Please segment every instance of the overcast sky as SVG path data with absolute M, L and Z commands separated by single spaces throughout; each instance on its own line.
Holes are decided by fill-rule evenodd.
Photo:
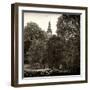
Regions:
M 61 16 L 61 14 L 52 14 L 48 13 L 50 14 L 46 13 L 35 13 L 29 12 L 25 12 L 24 15 L 24 26 L 28 25 L 27 24 L 27 23 L 32 22 L 34 22 L 38 24 L 40 28 L 41 26 L 42 30 L 43 30 L 47 31 L 48 25 L 49 20 L 51 22 L 51 26 L 52 32 L 54 35 L 56 32 L 56 28 L 57 30 L 56 24 L 59 16 Z

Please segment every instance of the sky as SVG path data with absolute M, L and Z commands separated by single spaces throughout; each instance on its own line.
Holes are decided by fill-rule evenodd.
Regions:
M 56 26 L 58 18 L 59 16 L 60 18 L 61 14 L 57 14 L 47 13 L 42 13 L 28 12 L 24 12 L 24 26 L 28 25 L 27 24 L 27 23 L 32 22 L 34 22 L 38 24 L 41 29 L 42 27 L 42 30 L 47 31 L 49 20 L 51 24 L 52 34 L 55 34 L 56 32 L 57 27 Z

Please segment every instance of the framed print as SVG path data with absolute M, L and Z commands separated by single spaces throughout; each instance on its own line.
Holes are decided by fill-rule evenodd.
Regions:
M 62 84 L 79 83 L 87 83 L 87 7 L 66 6 L 57 5 L 53 5 L 33 4 L 20 3 L 16 3 L 11 5 L 11 85 L 15 87 L 23 86 L 50 85 Z

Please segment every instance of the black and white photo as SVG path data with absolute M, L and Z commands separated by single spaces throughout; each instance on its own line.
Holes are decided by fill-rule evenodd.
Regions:
M 24 11 L 24 48 L 24 77 L 33 77 L 38 76 L 36 77 L 43 76 L 53 76 L 70 75 L 80 75 L 80 14 L 76 14 L 66 13 L 65 14 L 49 13 L 27 12 Z
M 19 3 L 14 3 L 16 4 L 12 4 L 11 9 L 11 39 L 11 47 L 12 51 L 11 56 L 12 61 L 11 64 L 11 81 L 12 86 L 18 87 L 21 86 L 26 86 L 47 85 L 61 84 L 78 83 L 87 83 L 87 7 L 66 6 L 56 5 L 33 4 Z

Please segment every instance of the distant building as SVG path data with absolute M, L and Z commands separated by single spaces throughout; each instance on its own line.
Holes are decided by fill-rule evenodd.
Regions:
M 52 33 L 51 24 L 49 20 L 47 31 L 47 35 L 49 39 L 52 35 Z

